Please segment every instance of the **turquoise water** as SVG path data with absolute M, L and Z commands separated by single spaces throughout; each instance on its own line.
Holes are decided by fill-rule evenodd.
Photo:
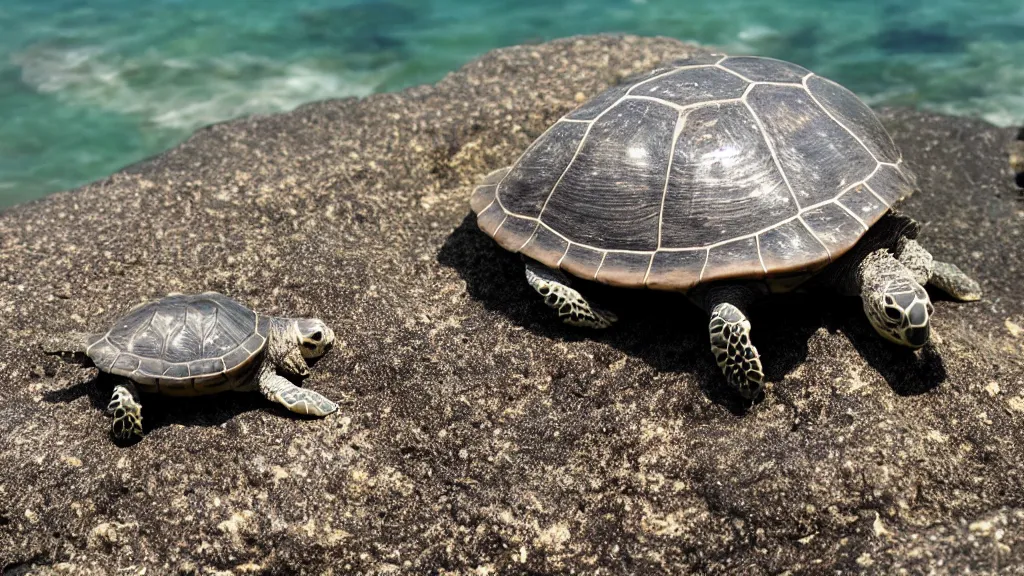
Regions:
M 766 0 L 507 0 L 2 0 L 0 12 L 0 207 L 93 180 L 174 145 L 202 125 L 244 115 L 280 112 L 313 100 L 370 94 L 433 81 L 491 48 L 585 33 L 618 32 L 667 36 L 721 46 L 731 51 L 768 55 L 794 61 L 843 83 L 871 103 L 908 105 L 985 118 L 1000 125 L 1024 124 L 1024 0 Z

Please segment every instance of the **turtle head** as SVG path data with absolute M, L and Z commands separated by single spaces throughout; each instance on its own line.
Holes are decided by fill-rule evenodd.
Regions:
M 933 308 L 927 293 L 919 283 L 908 277 L 898 277 L 892 279 L 879 290 L 863 293 L 864 309 L 869 320 L 878 333 L 890 341 L 916 349 L 926 345 L 930 335 L 929 321 Z
M 320 357 L 332 347 L 335 337 L 334 333 L 325 323 L 318 319 L 295 319 L 294 324 L 300 350 L 304 358 L 308 359 Z

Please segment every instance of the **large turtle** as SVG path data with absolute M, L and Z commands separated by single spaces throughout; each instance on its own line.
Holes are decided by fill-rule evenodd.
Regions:
M 684 292 L 710 315 L 709 329 L 712 352 L 729 383 L 748 399 L 756 396 L 764 383 L 761 361 L 749 335 L 748 307 L 765 294 L 807 287 L 811 278 L 848 295 L 860 295 L 869 321 L 884 338 L 917 349 L 929 339 L 929 315 L 934 311 L 922 284 L 930 283 L 962 301 L 980 298 L 979 286 L 952 264 L 936 262 L 916 240 L 918 223 L 893 211 L 892 206 L 914 190 L 915 182 L 894 143 L 873 112 L 850 91 L 799 66 L 775 59 L 712 54 L 689 57 L 604 91 L 554 123 L 511 166 L 489 173 L 474 190 L 470 201 L 480 228 L 505 248 L 525 256 L 527 281 L 568 324 L 604 328 L 617 318 L 589 304 L 562 272 L 610 285 Z
M 221 294 L 208 292 L 194 295 L 174 294 L 135 307 L 103 333 L 87 335 L 71 334 L 45 352 L 114 375 L 116 381 L 108 408 L 113 414 L 112 432 L 115 437 L 123 440 L 142 433 L 141 405 L 136 386 L 144 392 L 178 396 L 206 395 L 230 390 L 245 391 L 258 389 L 264 396 L 296 413 L 318 416 L 325 416 L 336 411 L 338 406 L 317 392 L 298 387 L 277 372 L 299 377 L 309 375 L 306 359 L 321 357 L 333 344 L 334 332 L 319 319 L 269 317 L 260 314 Z

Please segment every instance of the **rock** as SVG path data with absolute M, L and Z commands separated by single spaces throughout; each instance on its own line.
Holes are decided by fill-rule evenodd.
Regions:
M 94 527 L 89 533 L 88 542 L 90 548 L 108 548 L 126 542 L 125 530 L 129 530 L 135 527 L 134 524 L 122 524 L 114 522 L 102 522 Z
M 308 105 L 290 113 L 211 126 L 175 149 L 90 186 L 10 209 L 0 216 L 0 417 L 7 431 L 0 439 L 0 566 L 10 571 L 105 573 L 114 566 L 152 573 L 304 572 L 445 574 L 566 573 L 606 574 L 995 572 L 1024 560 L 1024 511 L 1019 480 L 1024 474 L 1024 343 L 1003 324 L 1024 317 L 1020 249 L 1024 215 L 1004 151 L 1013 133 L 978 121 L 903 110 L 882 113 L 924 189 L 905 208 L 924 223 L 921 240 L 940 259 L 955 262 L 981 282 L 986 297 L 973 305 L 936 300 L 935 343 L 918 354 L 896 349 L 875 335 L 856 302 L 825 295 L 778 299 L 753 313 L 754 332 L 773 391 L 751 407 L 725 393 L 707 348 L 706 319 L 676 295 L 594 290 L 623 320 L 602 334 L 562 327 L 523 282 L 521 263 L 477 230 L 467 207 L 471 187 L 482 174 L 509 163 L 558 116 L 611 83 L 696 48 L 670 40 L 600 36 L 495 51 L 437 83 L 397 93 Z M 173 291 L 221 290 L 266 313 L 316 315 L 333 324 L 342 342 L 314 368 L 309 386 L 343 403 L 340 415 L 320 420 L 297 419 L 254 394 L 178 400 L 144 398 L 148 437 L 127 448 L 112 443 L 104 411 L 111 385 L 38 353 L 37 345 L 51 333 L 101 327 L 135 303 Z

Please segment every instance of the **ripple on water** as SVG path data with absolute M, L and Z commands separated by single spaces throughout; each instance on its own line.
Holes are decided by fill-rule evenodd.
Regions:
M 722 0 L 699 4 L 665 0 L 325 0 L 261 3 L 257 11 L 249 0 L 108 0 L 85 4 L 77 0 L 3 0 L 0 11 L 0 114 L 0 207 L 91 180 L 174 145 L 203 125 L 241 116 L 289 110 L 308 101 L 368 94 L 434 80 L 490 48 L 584 33 L 619 32 L 669 36 L 794 61 L 846 85 L 874 105 L 913 105 L 947 113 L 975 115 L 1001 125 L 1024 124 L 1024 7 L 1019 0 L 883 0 L 832 0 L 812 4 L 802 0 Z

